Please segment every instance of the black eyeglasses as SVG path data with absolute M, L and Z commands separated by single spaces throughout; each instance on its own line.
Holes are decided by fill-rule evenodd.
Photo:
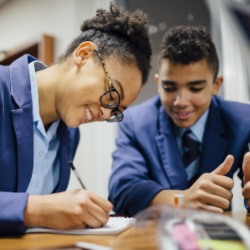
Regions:
M 95 51 L 102 64 L 103 67 L 109 83 L 109 88 L 100 98 L 100 102 L 103 108 L 112 109 L 110 117 L 105 121 L 110 122 L 118 122 L 122 121 L 123 117 L 123 115 L 122 111 L 118 109 L 118 108 L 120 104 L 120 96 L 118 92 L 113 85 L 112 82 L 111 78 L 107 70 L 106 65 L 101 55 L 98 50 L 95 49 L 94 52 Z

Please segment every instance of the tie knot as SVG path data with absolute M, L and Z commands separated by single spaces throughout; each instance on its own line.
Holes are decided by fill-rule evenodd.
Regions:
M 187 129 L 184 133 L 182 137 L 182 140 L 184 148 L 187 147 L 187 148 L 191 148 L 196 146 L 196 147 L 200 144 L 198 140 L 194 134 L 190 129 Z

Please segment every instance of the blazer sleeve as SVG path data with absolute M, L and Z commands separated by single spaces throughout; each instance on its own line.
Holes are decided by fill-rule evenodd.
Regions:
M 28 193 L 20 193 L 4 192 L 0 192 L 0 212 L 1 210 L 0 217 L 0 235 L 17 235 L 22 234 L 25 232 L 25 228 L 23 223 L 24 219 L 24 214 L 26 207 L 28 197 Z
M 119 124 L 118 135 L 116 141 L 117 148 L 113 155 L 113 163 L 111 175 L 109 181 L 109 200 L 114 204 L 114 210 L 117 214 L 121 214 L 129 216 L 133 216 L 138 212 L 148 206 L 150 202 L 157 193 L 165 188 L 150 177 L 150 170 L 153 164 L 149 163 L 149 166 L 146 158 L 156 154 L 154 150 L 150 150 L 152 145 L 152 136 L 142 131 L 139 134 L 133 123 L 133 118 L 126 112 L 126 118 Z M 138 140 L 137 136 L 141 137 Z M 145 136 L 148 138 L 143 138 Z

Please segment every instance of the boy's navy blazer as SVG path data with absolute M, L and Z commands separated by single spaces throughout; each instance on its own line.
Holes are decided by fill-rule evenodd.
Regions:
M 0 234 L 19 234 L 24 232 L 23 219 L 28 197 L 26 191 L 32 176 L 33 166 L 33 123 L 32 102 L 30 78 L 27 64 L 36 59 L 25 55 L 18 59 L 9 66 L 0 66 L 0 155 L 1 153 L 0 162 Z M 79 133 L 78 129 L 68 129 L 64 123 L 60 122 L 58 131 L 60 138 L 60 177 L 59 182 L 54 192 L 64 191 L 68 184 L 70 172 L 68 162 L 73 159 L 79 139 Z
M 109 182 L 109 198 L 114 205 L 116 212 L 132 216 L 141 210 L 147 207 L 153 197 L 162 190 L 167 189 L 183 190 L 188 188 L 192 184 L 188 182 L 186 173 L 177 144 L 172 122 L 170 118 L 163 109 L 159 97 L 155 97 L 150 100 L 137 106 L 129 108 L 124 115 L 124 119 L 119 125 L 117 140 L 117 149 L 113 154 L 113 164 L 111 176 Z M 228 154 L 232 154 L 235 158 L 234 164 L 228 176 L 232 177 L 237 168 L 241 168 L 244 153 L 248 151 L 247 145 L 250 140 L 250 105 L 241 103 L 226 101 L 215 95 L 211 102 L 209 114 L 204 132 L 204 137 L 200 165 L 198 174 L 195 179 L 204 173 L 211 172 L 220 165 Z

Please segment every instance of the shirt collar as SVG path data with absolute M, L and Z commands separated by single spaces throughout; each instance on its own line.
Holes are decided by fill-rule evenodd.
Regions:
M 33 107 L 33 122 L 37 122 L 37 121 L 41 120 L 39 112 L 39 100 L 37 84 L 36 75 L 36 71 L 41 70 L 46 68 L 46 65 L 45 65 L 40 62 L 36 60 L 30 63 L 29 64 L 29 70 L 31 86 L 31 91 Z
M 33 109 L 33 123 L 34 123 L 36 127 L 47 140 L 47 141 L 51 141 L 56 135 L 56 132 L 59 125 L 59 120 L 56 121 L 51 124 L 47 132 L 47 134 L 43 124 L 39 111 L 39 99 L 37 83 L 36 76 L 36 71 L 42 70 L 46 68 L 47 68 L 47 66 L 41 62 L 37 60 L 32 62 L 29 65 L 29 69 L 31 86 L 31 90 Z

